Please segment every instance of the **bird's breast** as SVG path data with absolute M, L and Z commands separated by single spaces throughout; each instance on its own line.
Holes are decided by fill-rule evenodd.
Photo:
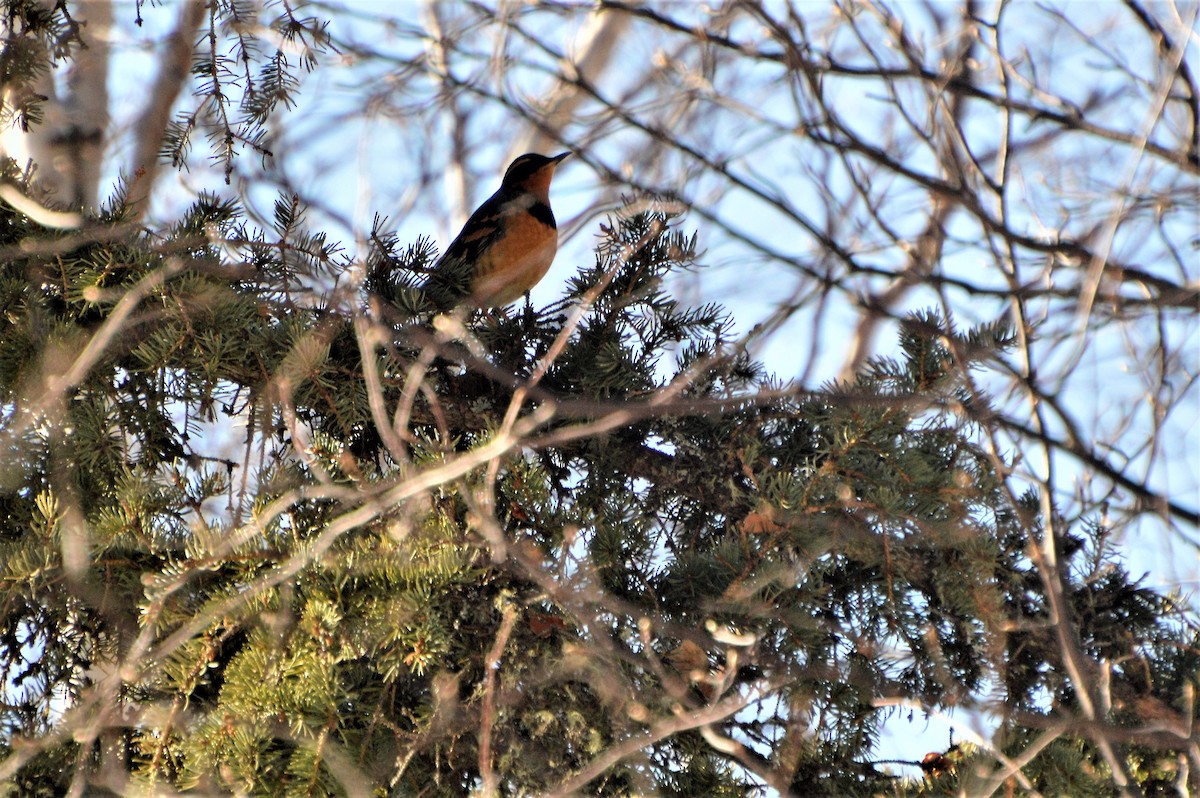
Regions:
M 552 220 L 549 224 L 532 211 L 530 207 L 508 217 L 504 223 L 504 231 L 480 258 L 472 291 L 479 305 L 498 306 L 510 303 L 532 288 L 546 274 L 555 256 L 557 247 L 557 233 Z

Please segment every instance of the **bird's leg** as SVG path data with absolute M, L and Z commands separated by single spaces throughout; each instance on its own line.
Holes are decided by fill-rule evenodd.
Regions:
M 522 322 L 524 330 L 528 331 L 531 330 L 536 321 L 531 301 L 530 291 L 524 291 L 525 304 Z

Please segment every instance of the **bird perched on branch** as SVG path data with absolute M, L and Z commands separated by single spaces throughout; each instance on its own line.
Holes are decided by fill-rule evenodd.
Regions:
M 515 159 L 507 169 L 500 188 L 476 210 L 433 268 L 425 286 L 425 292 L 434 305 L 443 310 L 468 303 L 477 307 L 497 307 L 509 304 L 536 285 L 548 271 L 557 250 L 557 227 L 549 202 L 549 188 L 557 166 L 570 152 L 551 157 L 535 154 L 524 154 Z

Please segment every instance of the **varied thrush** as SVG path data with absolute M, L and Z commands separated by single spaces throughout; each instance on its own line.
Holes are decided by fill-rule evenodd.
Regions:
M 441 310 L 467 303 L 480 307 L 497 307 L 509 304 L 536 285 L 548 271 L 557 250 L 557 227 L 549 202 L 549 188 L 557 165 L 571 153 L 567 152 L 551 157 L 531 153 L 519 156 L 508 167 L 499 190 L 479 206 L 433 268 L 425 284 L 426 295 Z

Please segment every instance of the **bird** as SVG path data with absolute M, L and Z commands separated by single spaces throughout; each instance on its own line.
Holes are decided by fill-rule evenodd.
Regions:
M 432 269 L 424 287 L 426 295 L 440 311 L 467 304 L 481 308 L 500 308 L 527 294 L 547 273 L 557 251 L 557 228 L 549 198 L 550 184 L 558 164 L 572 153 L 565 152 L 552 157 L 531 153 L 520 155 L 507 168 L 499 189 L 478 207 Z

